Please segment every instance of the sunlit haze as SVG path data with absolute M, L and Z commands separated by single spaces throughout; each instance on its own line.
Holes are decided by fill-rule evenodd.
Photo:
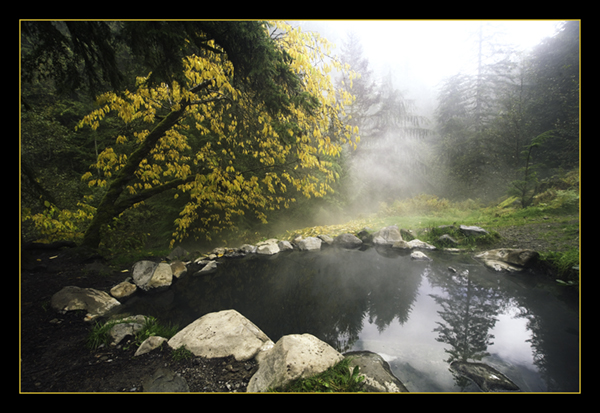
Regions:
M 545 38 L 553 35 L 560 21 L 554 20 L 522 20 L 514 21 L 474 20 L 420 21 L 412 20 L 362 20 L 342 21 L 319 20 L 294 22 L 306 30 L 317 31 L 340 48 L 350 31 L 360 38 L 364 55 L 369 61 L 369 65 L 376 77 L 391 74 L 400 87 L 407 92 L 410 97 L 418 99 L 421 92 L 425 92 L 427 98 L 445 77 L 470 70 L 475 66 L 476 41 L 480 25 L 483 25 L 485 34 L 494 35 L 494 41 L 512 45 L 521 50 L 529 50 Z

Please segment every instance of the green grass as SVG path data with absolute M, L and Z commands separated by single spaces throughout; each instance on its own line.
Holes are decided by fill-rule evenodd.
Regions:
M 459 229 L 459 225 L 446 226 L 445 228 L 439 228 L 440 226 L 448 224 L 442 224 L 434 223 L 431 227 L 421 231 L 416 234 L 416 238 L 433 245 L 440 249 L 450 247 L 459 248 L 465 250 L 474 250 L 491 246 L 500 238 L 499 234 L 496 231 L 488 230 L 489 233 L 485 235 L 473 236 L 466 235 Z M 443 234 L 447 234 L 458 241 L 458 245 L 452 245 L 439 241 L 439 239 Z
M 142 329 L 135 334 L 133 344 L 139 346 L 143 341 L 152 336 L 157 336 L 164 337 L 168 339 L 174 336 L 178 330 L 178 326 L 169 326 L 163 325 L 154 317 L 147 316 Z M 131 322 L 130 320 L 122 319 L 118 319 L 116 320 L 110 320 L 104 323 L 100 323 L 96 322 L 90 333 L 86 344 L 89 349 L 94 350 L 98 348 L 102 345 L 109 345 L 111 341 L 110 331 L 115 325 L 125 323 Z
M 364 376 L 359 375 L 359 367 L 355 366 L 352 370 L 349 366 L 352 357 L 348 357 L 319 374 L 308 378 L 296 380 L 281 388 L 269 389 L 266 391 L 273 392 L 360 392 L 362 387 L 362 383 Z
M 466 251 L 493 248 L 501 238 L 499 233 L 503 228 L 525 226 L 538 223 L 539 240 L 544 241 L 546 251 L 540 251 L 542 263 L 561 279 L 572 284 L 579 278 L 579 272 L 572 269 L 579 265 L 579 248 L 572 246 L 579 236 L 579 194 L 577 185 L 567 189 L 548 189 L 529 208 L 521 208 L 514 205 L 511 198 L 501 199 L 496 204 L 485 206 L 476 201 L 453 202 L 430 195 L 420 195 L 413 198 L 395 202 L 391 205 L 382 203 L 378 213 L 352 220 L 342 224 L 311 227 L 289 231 L 275 238 L 291 240 L 299 235 L 305 237 L 325 234 L 334 237 L 343 233 L 356 234 L 366 227 L 374 231 L 390 225 L 396 225 L 401 229 L 411 230 L 414 237 L 440 248 L 451 246 L 441 244 L 437 239 L 446 232 L 460 243 L 456 247 Z M 489 235 L 472 237 L 465 236 L 457 227 L 462 224 L 480 226 L 488 231 Z M 437 229 L 443 225 L 451 225 L 455 228 Z
M 556 271 L 557 281 L 562 284 L 573 286 L 578 285 L 579 265 L 579 248 L 573 248 L 563 252 L 552 252 L 546 253 L 541 256 L 542 260 L 546 262 Z
M 190 359 L 194 357 L 194 354 L 184 346 L 182 346 L 172 351 L 172 359 L 177 361 Z

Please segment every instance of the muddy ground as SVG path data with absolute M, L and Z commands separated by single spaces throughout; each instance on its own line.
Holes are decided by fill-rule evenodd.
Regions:
M 21 272 L 20 363 L 20 392 L 143 392 L 143 382 L 146 377 L 153 374 L 158 368 L 167 367 L 185 378 L 192 392 L 244 392 L 249 380 L 258 367 L 255 361 L 237 362 L 233 357 L 216 359 L 205 359 L 197 357 L 185 360 L 174 360 L 169 347 L 164 343 L 161 349 L 133 358 L 137 348 L 128 341 L 116 347 L 105 347 L 92 351 L 85 346 L 93 324 L 82 321 L 86 312 L 78 311 L 59 314 L 50 308 L 50 299 L 53 294 L 68 285 L 94 288 L 106 291 L 124 279 L 121 272 L 99 275 L 89 268 L 99 268 L 97 258 L 87 262 L 70 256 L 70 250 L 57 251 L 25 251 Z

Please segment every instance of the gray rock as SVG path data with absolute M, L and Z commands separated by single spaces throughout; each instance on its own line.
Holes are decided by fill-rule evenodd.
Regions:
M 209 261 L 202 269 L 195 273 L 195 275 L 207 275 L 212 273 L 216 271 L 217 269 L 217 262 L 215 261 Z
M 195 355 L 208 358 L 215 358 L 233 356 L 239 361 L 244 361 L 255 357 L 260 352 L 271 348 L 273 342 L 254 324 L 235 310 L 223 310 L 223 311 L 207 314 L 190 324 L 180 331 L 168 341 L 168 345 L 174 349 L 184 346 Z
M 517 272 L 529 267 L 536 261 L 539 256 L 538 252 L 531 250 L 502 248 L 500 249 L 491 250 L 475 255 L 475 257 L 481 259 L 486 266 L 497 271 Z
M 253 245 L 247 244 L 245 244 L 240 247 L 240 251 L 246 254 L 255 253 L 256 253 L 257 247 Z
M 411 253 L 411 258 L 415 260 L 422 261 L 432 261 L 432 259 L 425 255 L 423 252 L 419 251 L 415 251 Z
M 324 371 L 342 360 L 343 356 L 328 344 L 309 334 L 293 334 L 284 336 L 267 352 L 257 357 L 260 367 L 250 380 L 247 388 L 247 392 L 263 392 L 270 388 L 282 387 L 294 380 L 311 377 Z
M 133 280 L 136 285 L 144 291 L 156 290 L 162 290 L 169 287 L 172 282 L 172 273 L 171 266 L 166 263 L 161 263 L 157 264 L 150 261 L 141 261 L 134 264 L 133 271 Z
M 136 357 L 147 353 L 161 346 L 167 339 L 163 337 L 157 336 L 152 336 L 144 340 L 139 347 L 134 355 Z
M 357 235 L 357 237 L 363 241 L 363 243 L 371 243 L 373 240 L 373 234 L 371 233 L 372 229 L 368 227 L 364 227 Z
M 307 250 L 320 250 L 322 241 L 318 238 L 314 237 L 308 237 L 298 241 L 297 244 L 300 250 L 304 251 Z
M 359 374 L 365 377 L 363 384 L 364 391 L 371 392 L 409 392 L 404 385 L 398 378 L 394 376 L 388 363 L 378 354 L 368 351 L 349 352 L 344 354 L 345 358 L 351 358 L 349 365 L 351 369 L 358 365 L 359 369 Z
M 273 242 L 275 243 L 271 243 L 259 244 L 257 250 L 257 254 L 266 255 L 271 255 L 276 254 L 280 252 L 280 249 L 277 243 Z
M 74 286 L 67 286 L 62 289 L 51 297 L 51 306 L 55 311 L 63 312 L 77 310 L 85 310 L 88 312 L 84 319 L 86 321 L 90 321 L 98 317 L 106 314 L 114 308 L 120 305 L 119 301 L 109 295 L 108 293 L 91 288 L 82 288 Z
M 227 253 L 227 248 L 223 247 L 217 247 L 213 249 L 209 255 L 209 256 L 214 254 L 215 258 L 222 256 Z
M 459 228 L 465 235 L 470 236 L 476 236 L 489 234 L 488 231 L 487 231 L 480 227 L 474 226 L 472 226 L 460 225 Z
M 170 264 L 173 277 L 177 278 L 177 279 L 183 275 L 187 272 L 187 268 L 185 264 L 181 261 L 180 260 L 176 260 L 170 263 Z
M 449 235 L 447 234 L 441 235 L 438 239 L 439 242 L 445 245 L 451 245 L 453 246 L 458 245 L 458 241 Z
M 127 317 L 121 320 L 110 329 L 109 334 L 112 338 L 111 345 L 115 346 L 121 342 L 125 337 L 130 336 L 135 336 L 136 333 L 142 330 L 146 322 L 145 316 L 141 315 L 137 315 L 135 316 Z
M 137 289 L 136 285 L 131 283 L 127 281 L 124 281 L 110 289 L 110 294 L 117 299 L 122 299 L 128 297 L 134 293 Z
M 277 242 L 277 246 L 278 246 L 280 251 L 289 251 L 294 249 L 294 248 L 290 242 L 285 240 L 284 240 Z
M 143 392 L 189 392 L 189 387 L 185 379 L 178 375 L 168 368 L 159 368 L 155 373 L 145 378 L 143 382 Z
M 417 239 L 414 239 L 406 243 L 412 249 L 419 249 L 436 250 L 436 247 L 432 245 Z
M 392 246 L 392 248 L 399 249 L 421 249 L 434 250 L 437 248 L 432 245 L 417 239 L 412 240 L 407 242 L 407 241 L 402 240 L 395 242 Z
M 377 245 L 388 245 L 390 246 L 403 239 L 398 228 L 395 224 L 381 229 L 373 234 L 373 243 Z
M 450 368 L 457 373 L 466 377 L 473 381 L 482 390 L 486 392 L 515 391 L 520 391 L 519 387 L 515 384 L 503 374 L 485 363 L 474 363 L 463 361 L 455 361 L 450 364 Z
M 140 288 L 145 291 L 149 290 L 148 286 L 150 283 L 154 274 L 154 272 L 158 266 L 158 264 L 151 261 L 143 260 L 135 263 L 132 270 L 134 283 Z
M 333 241 L 333 244 L 338 247 L 350 249 L 355 248 L 359 248 L 363 242 L 357 237 L 352 234 L 346 233 L 338 235 Z
M 406 240 L 399 240 L 392 245 L 392 248 L 397 249 L 411 249 L 411 247 Z
M 334 241 L 334 239 L 328 235 L 322 234 L 323 235 L 318 235 L 318 238 L 322 240 L 322 242 L 326 244 L 327 245 L 332 245 Z

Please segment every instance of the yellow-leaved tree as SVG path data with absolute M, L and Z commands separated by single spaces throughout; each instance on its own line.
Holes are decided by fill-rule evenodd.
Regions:
M 337 176 L 327 158 L 339 155 L 345 143 L 355 147 L 359 131 L 345 124 L 344 107 L 352 102 L 353 96 L 346 92 L 335 90 L 332 76 L 340 72 L 352 75 L 351 70 L 332 57 L 329 42 L 313 33 L 305 33 L 282 22 L 264 23 L 265 36 L 282 57 L 270 72 L 270 81 L 278 84 L 277 92 L 264 97 L 252 81 L 236 82 L 234 65 L 217 43 L 211 41 L 205 50 L 183 59 L 184 75 L 179 81 L 151 86 L 147 76 L 138 78 L 135 90 L 106 93 L 98 97 L 99 107 L 83 119 L 78 126 L 95 129 L 110 116 L 126 124 L 132 132 L 114 137 L 114 144 L 99 154 L 96 164 L 82 178 L 92 186 L 107 187 L 103 197 L 95 211 L 86 214 L 92 218 L 83 238 L 83 244 L 95 248 L 101 243 L 101 229 L 126 210 L 154 195 L 176 187 L 178 193 L 187 193 L 190 200 L 184 207 L 175 223 L 172 243 L 200 234 L 210 237 L 211 233 L 234 226 L 235 216 L 252 213 L 266 223 L 268 210 L 288 206 L 293 200 L 289 188 L 307 197 L 321 197 L 332 190 L 331 185 Z

